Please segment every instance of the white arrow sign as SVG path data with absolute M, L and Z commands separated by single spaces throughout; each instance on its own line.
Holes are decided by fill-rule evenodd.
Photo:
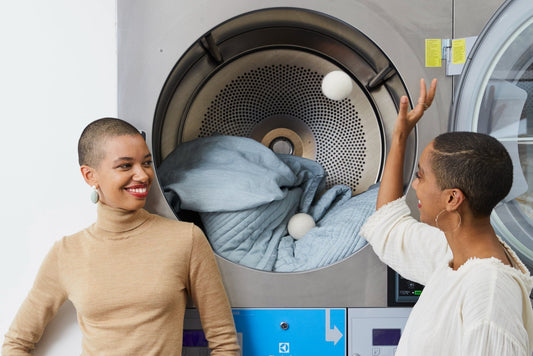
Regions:
M 325 340 L 328 342 L 334 342 L 334 345 L 336 345 L 338 341 L 342 338 L 343 335 L 334 324 L 333 329 L 330 328 L 330 309 L 325 309 L 326 314 L 325 319 L 326 319 L 325 328 L 326 333 L 325 334 Z

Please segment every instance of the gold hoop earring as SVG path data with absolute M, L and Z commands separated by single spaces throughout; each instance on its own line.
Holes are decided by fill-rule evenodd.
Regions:
M 457 225 L 454 229 L 450 230 L 444 230 L 439 227 L 438 220 L 441 215 L 442 214 L 448 210 L 444 209 L 443 210 L 439 212 L 435 218 L 435 224 L 437 228 L 444 232 L 451 232 L 455 231 L 460 227 L 462 222 L 462 218 L 460 214 L 457 210 L 453 210 L 453 212 L 457 214 L 459 218 L 459 221 Z

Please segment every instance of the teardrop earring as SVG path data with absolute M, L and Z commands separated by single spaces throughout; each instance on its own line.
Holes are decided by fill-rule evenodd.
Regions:
M 93 189 L 90 195 L 90 199 L 92 203 L 96 204 L 99 200 L 99 195 L 96 186 L 92 186 Z

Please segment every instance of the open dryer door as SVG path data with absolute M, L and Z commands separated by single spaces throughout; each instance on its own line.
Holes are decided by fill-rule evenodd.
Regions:
M 529 0 L 514 0 L 505 2 L 486 26 L 471 53 L 460 80 L 451 113 L 451 129 L 455 131 L 473 131 L 489 134 L 500 140 L 507 148 L 513 161 L 514 169 L 513 173 L 514 177 L 513 186 L 508 197 L 494 209 L 491 220 L 496 231 L 517 253 L 530 270 L 533 270 L 533 3 Z

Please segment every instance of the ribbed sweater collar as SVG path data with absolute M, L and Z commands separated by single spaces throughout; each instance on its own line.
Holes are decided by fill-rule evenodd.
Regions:
M 135 211 L 127 211 L 122 209 L 110 207 L 102 203 L 98 203 L 97 208 L 97 220 L 94 226 L 95 229 L 100 238 L 113 239 L 127 238 L 129 234 L 123 234 L 129 232 L 138 228 L 149 219 L 150 215 L 146 210 L 142 209 Z

